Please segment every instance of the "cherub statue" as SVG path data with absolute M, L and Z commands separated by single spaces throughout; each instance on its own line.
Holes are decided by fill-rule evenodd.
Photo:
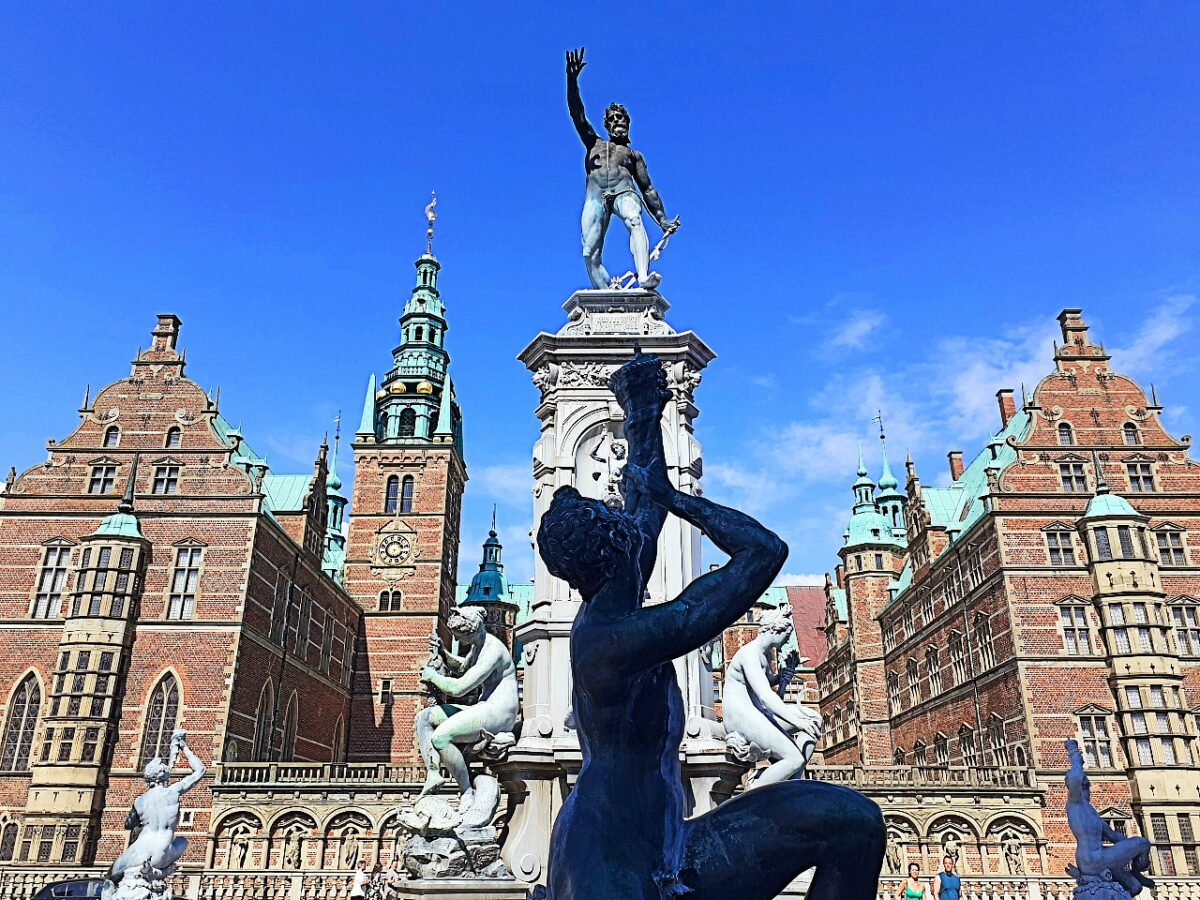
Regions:
M 820 738 L 822 717 L 805 707 L 786 703 L 773 687 L 779 676 L 771 671 L 770 652 L 781 648 L 794 630 L 789 608 L 780 608 L 763 618 L 758 636 L 738 650 L 727 667 L 723 695 L 724 723 L 727 735 L 727 743 L 738 757 L 746 760 L 766 758 L 774 762 L 749 783 L 747 790 L 786 780 L 802 773 Z
M 1077 882 L 1075 896 L 1111 893 L 1102 889 L 1113 881 L 1133 898 L 1145 888 L 1154 888 L 1154 882 L 1143 874 L 1149 867 L 1150 842 L 1143 836 L 1123 836 L 1106 824 L 1091 804 L 1089 780 L 1083 767 L 1083 756 L 1076 740 L 1070 738 L 1065 744 L 1070 765 L 1065 777 L 1067 792 L 1066 812 L 1069 826 L 1076 841 L 1076 866 L 1068 866 L 1067 871 Z
M 188 746 L 185 731 L 178 730 L 173 733 L 167 759 L 153 759 L 145 766 L 144 777 L 149 789 L 136 799 L 126 822 L 127 828 L 141 827 L 137 838 L 114 863 L 102 891 L 102 900 L 142 900 L 151 896 L 147 883 L 162 880 L 174 870 L 174 864 L 186 850 L 187 840 L 174 834 L 180 811 L 180 797 L 201 780 L 206 770 L 200 759 Z M 173 786 L 169 783 L 174 760 L 181 751 L 191 768 L 191 772 Z M 134 885 L 134 881 L 141 881 L 144 885 Z
M 436 635 L 429 640 L 433 659 L 442 663 L 449 674 L 441 672 L 433 665 L 427 665 L 421 673 L 421 680 L 451 698 L 460 698 L 482 688 L 479 700 L 471 706 L 448 702 L 422 709 L 417 715 L 415 725 L 418 743 L 428 771 L 421 795 L 429 793 L 446 782 L 440 771 L 444 766 L 459 787 L 463 809 L 472 805 L 473 793 L 469 771 L 462 747 L 470 748 L 501 734 L 511 735 L 515 727 L 519 708 L 515 665 L 504 643 L 486 630 L 482 611 L 471 607 L 458 607 L 451 612 L 447 625 L 465 654 L 461 657 L 447 652 Z
M 786 560 L 786 544 L 750 516 L 673 488 L 667 472 L 660 419 L 670 396 L 658 358 L 639 355 L 613 375 L 610 385 L 624 411 L 630 461 L 625 471 L 626 506 L 615 511 L 569 487 L 559 487 L 540 522 L 536 543 L 550 573 L 567 581 L 583 598 L 570 633 L 573 704 L 583 758 L 578 777 L 553 826 L 546 888 L 538 888 L 532 896 L 554 900 L 622 900 L 679 896 L 752 900 L 774 898 L 804 870 L 815 867 L 808 900 L 875 900 L 885 841 L 883 817 L 876 803 L 848 788 L 812 780 L 793 780 L 741 794 L 700 816 L 688 817 L 679 754 L 686 716 L 673 660 L 712 641 L 750 609 L 772 582 Z M 669 602 L 644 606 L 646 581 L 654 570 L 659 535 L 669 512 L 697 526 L 729 559 L 725 566 L 705 572 Z

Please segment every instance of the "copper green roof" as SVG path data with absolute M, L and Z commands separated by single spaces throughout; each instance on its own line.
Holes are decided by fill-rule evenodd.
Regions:
M 268 512 L 292 512 L 301 510 L 312 481 L 312 475 L 277 475 L 268 472 L 263 479 L 264 507 Z
M 1108 493 L 1097 493 L 1090 501 L 1082 518 L 1084 520 L 1098 518 L 1123 517 L 1147 518 L 1133 508 L 1127 500 L 1119 495 Z
M 132 513 L 118 512 L 106 517 L 92 534 L 93 536 L 120 537 L 135 538 L 139 539 L 143 538 L 137 518 Z

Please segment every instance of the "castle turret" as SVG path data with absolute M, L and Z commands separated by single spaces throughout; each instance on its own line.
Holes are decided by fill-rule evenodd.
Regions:
M 477 606 L 483 610 L 487 629 L 502 640 L 511 651 L 513 647 L 513 631 L 518 605 L 512 600 L 502 561 L 502 545 L 498 538 L 495 514 L 493 510 L 492 526 L 483 545 L 483 558 L 479 570 L 472 579 L 463 604 Z

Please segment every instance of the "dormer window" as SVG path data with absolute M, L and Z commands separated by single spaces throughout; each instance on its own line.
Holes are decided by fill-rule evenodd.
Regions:
M 1137 446 L 1141 444 L 1141 438 L 1137 427 L 1133 422 L 1128 422 L 1123 425 L 1123 437 L 1125 446 Z
M 120 430 L 116 425 L 108 427 L 104 433 L 103 444 L 103 448 L 115 448 L 119 446 L 120 442 Z
M 1064 446 L 1069 446 L 1075 444 L 1072 426 L 1066 422 L 1062 422 L 1057 426 L 1058 444 Z

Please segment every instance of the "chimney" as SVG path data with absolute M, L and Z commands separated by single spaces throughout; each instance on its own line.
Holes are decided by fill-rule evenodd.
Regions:
M 156 327 L 152 332 L 152 349 L 160 351 L 175 350 L 181 324 L 181 320 L 173 314 L 158 314 Z
M 1002 389 L 996 392 L 996 396 L 998 401 L 1002 427 L 1006 427 L 1016 412 L 1015 408 L 1014 391 L 1011 389 Z
M 1062 310 L 1057 319 L 1060 325 L 1064 345 L 1076 344 L 1076 345 L 1088 344 L 1088 327 L 1082 317 L 1082 308 L 1068 308 Z
M 952 481 L 958 481 L 962 475 L 964 470 L 963 452 L 960 450 L 954 450 L 947 454 Z

